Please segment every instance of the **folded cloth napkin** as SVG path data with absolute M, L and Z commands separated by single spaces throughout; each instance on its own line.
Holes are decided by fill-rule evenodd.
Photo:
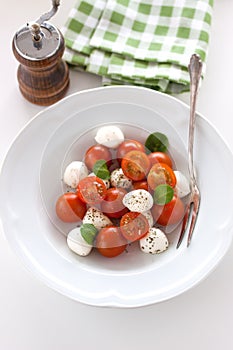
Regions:
M 69 17 L 62 31 L 64 35 L 66 47 L 64 57 L 68 63 L 89 72 L 103 76 L 103 84 L 131 84 L 149 87 L 167 93 L 180 93 L 189 90 L 189 76 L 187 68 L 190 58 L 193 53 L 199 54 L 203 62 L 203 76 L 205 72 L 205 66 L 208 47 L 213 5 L 213 0 L 78 0 L 74 7 L 70 12 Z

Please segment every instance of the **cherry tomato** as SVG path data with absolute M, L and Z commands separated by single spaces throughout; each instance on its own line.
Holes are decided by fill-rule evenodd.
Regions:
M 120 225 L 121 231 L 123 235 L 127 240 L 132 242 L 141 239 L 149 230 L 149 225 L 148 221 L 145 216 L 140 213 L 136 212 L 128 212 L 121 218 Z
M 102 145 L 97 144 L 92 146 L 86 151 L 84 161 L 89 170 L 93 170 L 94 164 L 95 164 L 97 160 L 103 159 L 104 160 L 108 163 L 111 163 L 111 158 L 112 158 L 110 150 L 106 147 Z
M 114 171 L 116 169 L 120 168 L 120 164 L 118 160 L 119 159 L 112 159 L 110 163 L 106 164 L 108 165 L 108 170 L 109 168 L 110 173 Z
M 145 179 L 147 173 L 148 173 L 150 165 L 150 162 L 147 155 L 143 152 L 135 150 L 134 150 L 127 153 L 126 154 L 122 160 L 121 165 L 123 171 L 126 176 L 134 181 L 139 181 Z
M 86 212 L 86 204 L 81 201 L 76 193 L 72 193 L 70 192 L 71 193 L 66 193 L 62 195 L 57 199 L 56 206 L 56 213 L 59 218 L 64 222 L 80 222 L 83 218 Z
M 151 211 L 154 219 L 157 223 L 163 226 L 171 225 L 176 224 L 183 218 L 185 211 L 184 205 L 181 199 L 175 195 L 174 195 L 172 200 L 168 203 L 163 206 L 157 205 L 156 204 L 152 207 Z
M 107 190 L 105 185 L 103 181 L 99 178 L 95 176 L 88 176 L 88 177 L 81 179 L 77 187 L 77 192 L 80 199 L 84 202 L 90 205 L 94 205 L 98 204 L 105 198 Z
M 155 163 L 151 168 L 148 174 L 147 179 L 149 187 L 153 190 L 159 185 L 162 184 L 167 184 L 174 188 L 176 184 L 176 177 L 174 172 L 173 171 L 167 164 L 163 163 Z
M 117 158 L 118 158 L 120 162 L 124 156 L 130 151 L 134 150 L 138 150 L 142 152 L 145 152 L 145 146 L 137 140 L 130 139 L 122 142 L 119 146 L 117 150 Z
M 123 205 L 122 201 L 124 197 L 127 192 L 125 189 L 121 188 L 112 187 L 107 190 L 106 195 L 103 202 L 101 204 L 101 209 L 104 214 L 111 218 L 119 218 L 123 215 L 128 212 L 128 209 Z
M 148 153 L 148 157 L 150 161 L 151 165 L 152 166 L 157 163 L 162 163 L 166 164 L 171 168 L 173 167 L 172 162 L 172 160 L 167 153 L 161 152 L 153 152 L 149 154 Z
M 98 234 L 97 233 L 96 242 L 95 240 L 96 247 L 100 254 L 104 256 L 109 258 L 118 256 L 119 255 L 125 251 L 127 245 L 127 241 L 125 239 L 122 235 L 119 227 L 113 226 L 109 226 L 100 230 Z
M 133 188 L 134 190 L 139 189 L 143 189 L 147 191 L 148 191 L 148 184 L 146 180 L 141 180 L 143 181 L 137 181 L 133 182 Z

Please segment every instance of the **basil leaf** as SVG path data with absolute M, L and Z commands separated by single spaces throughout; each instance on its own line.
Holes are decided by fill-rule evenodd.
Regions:
M 154 193 L 154 202 L 159 205 L 164 205 L 170 202 L 172 199 L 174 195 L 174 189 L 170 186 L 166 184 L 161 184 L 156 187 Z
M 80 226 L 80 231 L 83 238 L 88 244 L 92 245 L 96 235 L 98 231 L 94 225 L 86 223 L 87 224 L 82 224 L 81 228 Z
M 102 179 L 106 180 L 110 178 L 110 173 L 107 166 L 106 161 L 102 159 L 99 160 L 95 162 L 97 163 L 94 164 L 93 171 L 96 176 Z
M 155 152 L 159 151 L 162 152 L 166 152 L 169 145 L 168 139 L 167 136 L 159 132 L 155 132 L 151 134 L 150 134 L 146 140 L 145 145 L 147 149 L 151 152 Z

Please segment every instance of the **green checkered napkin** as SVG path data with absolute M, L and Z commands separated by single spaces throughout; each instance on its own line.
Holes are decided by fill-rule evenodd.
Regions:
M 131 84 L 149 87 L 167 93 L 179 93 L 189 90 L 189 75 L 187 69 L 190 58 L 193 53 L 199 54 L 204 64 L 203 71 L 204 75 L 206 58 L 208 47 L 213 4 L 213 0 L 84 0 L 79 0 L 70 12 L 66 25 L 62 30 L 65 38 L 66 48 L 64 55 L 65 60 L 71 65 L 102 76 L 104 84 Z

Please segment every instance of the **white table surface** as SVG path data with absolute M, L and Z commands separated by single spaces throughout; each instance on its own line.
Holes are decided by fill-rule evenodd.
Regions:
M 206 279 L 189 291 L 166 302 L 137 309 L 116 309 L 92 307 L 75 302 L 61 295 L 44 285 L 28 272 L 10 249 L 1 229 L 0 232 L 0 350 L 16 350 L 111 349 L 144 349 L 148 347 L 156 349 L 209 349 L 233 349 L 232 325 L 233 307 L 232 299 L 233 293 L 233 246 L 231 246 L 227 254 L 215 270 Z M 215 0 L 215 4 L 206 76 L 199 94 L 198 111 L 214 124 L 233 152 L 232 122 L 233 114 L 233 67 L 232 63 L 233 49 L 233 0 Z M 5 1 L 0 16 L 1 39 L 0 44 L 1 59 L 0 108 L 0 162 L 1 164 L 9 146 L 20 129 L 38 112 L 43 109 L 26 101 L 19 93 L 16 74 L 18 64 L 12 53 L 11 44 L 13 35 L 23 24 L 36 18 L 50 8 L 50 1 L 42 0 L 35 2 L 27 0 Z M 70 72 L 71 84 L 68 94 L 100 85 L 100 78 L 76 72 Z M 59 11 L 52 21 L 56 26 L 61 27 L 74 0 L 62 1 Z M 189 99 L 188 94 L 177 97 L 188 103 Z M 229 174 L 229 181 L 233 181 L 232 174 Z

